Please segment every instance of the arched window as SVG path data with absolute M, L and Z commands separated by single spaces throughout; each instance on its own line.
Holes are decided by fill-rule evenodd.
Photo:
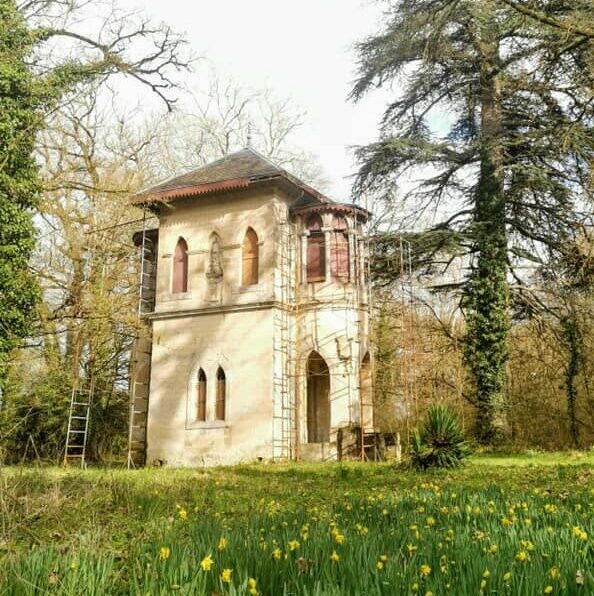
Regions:
M 259 252 L 258 237 L 255 231 L 250 227 L 247 231 L 243 240 L 242 263 L 242 286 L 248 286 L 258 284 Z
M 205 373 L 201 367 L 198 373 L 197 396 L 197 406 L 196 419 L 199 421 L 206 421 L 206 411 L 207 389 L 207 379 Z
M 325 281 L 325 276 L 326 261 L 325 254 L 325 239 L 322 230 L 322 221 L 319 215 L 312 215 L 309 220 L 307 225 L 309 233 L 307 241 L 307 282 Z
M 332 278 L 345 282 L 349 281 L 349 250 L 348 227 L 345 218 L 338 215 L 334 215 L 332 223 L 331 267 L 331 272 Z
M 309 355 L 307 362 L 307 442 L 311 443 L 328 442 L 330 434 L 330 422 L 331 418 L 330 401 L 330 378 L 328 366 L 323 358 L 315 351 Z
M 223 370 L 220 366 L 217 371 L 216 380 L 217 378 L 216 392 L 215 415 L 216 420 L 225 420 L 226 411 L 226 377 Z
M 173 266 L 173 273 L 172 294 L 187 292 L 188 266 L 188 247 L 186 241 L 181 237 L 180 237 L 175 248 Z

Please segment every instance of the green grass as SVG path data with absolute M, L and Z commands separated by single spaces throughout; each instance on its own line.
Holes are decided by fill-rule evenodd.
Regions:
M 398 470 L 389 464 L 257 465 L 194 470 L 139 470 L 0 468 L 0 594 L 247 594 L 278 595 L 409 594 L 481 594 L 537 595 L 550 586 L 555 594 L 594 594 L 594 558 L 592 513 L 594 508 L 594 454 L 567 453 L 518 456 L 486 455 L 472 458 L 464 468 L 420 474 Z M 210 554 L 213 562 L 209 571 L 199 564 Z M 229 584 L 220 577 L 224 569 L 232 570 Z

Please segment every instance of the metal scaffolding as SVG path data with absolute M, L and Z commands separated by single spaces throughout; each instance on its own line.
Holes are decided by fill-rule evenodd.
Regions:
M 332 389 L 330 393 L 330 405 L 337 400 L 347 400 L 350 427 L 360 433 L 357 449 L 363 459 L 377 459 L 376 443 L 377 435 L 374 418 L 372 357 L 369 342 L 364 342 L 364 337 L 369 338 L 369 313 L 371 300 L 365 279 L 365 268 L 370 267 L 362 252 L 369 249 L 367 237 L 358 238 L 353 230 L 351 245 L 351 270 L 348 284 L 336 285 L 328 278 L 321 292 L 306 282 L 302 274 L 302 250 L 296 229 L 286 215 L 278 224 L 278 242 L 275 263 L 275 301 L 273 347 L 273 422 L 272 449 L 274 462 L 300 458 L 303 410 L 302 394 L 306 391 L 308 372 L 305 368 L 305 327 L 308 320 L 314 334 L 310 341 L 323 352 L 329 375 L 332 375 Z M 318 335 L 320 328 L 318 321 L 321 313 L 344 313 L 344 323 L 323 336 Z M 361 372 L 363 352 L 370 354 L 367 402 L 363 398 Z M 329 357 L 328 353 L 337 353 L 336 357 Z

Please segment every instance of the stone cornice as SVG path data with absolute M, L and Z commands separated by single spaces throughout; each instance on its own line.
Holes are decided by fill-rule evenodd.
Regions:
M 147 314 L 145 319 L 152 320 L 159 320 L 181 318 L 221 314 L 269 309 L 277 305 L 276 301 L 270 300 L 261 302 L 244 304 L 239 304 L 223 306 L 218 305 L 214 306 L 171 311 L 159 311 Z

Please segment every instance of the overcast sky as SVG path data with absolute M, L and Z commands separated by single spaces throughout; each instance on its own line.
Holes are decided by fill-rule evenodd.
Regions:
M 124 0 L 119 6 L 139 6 L 158 21 L 164 21 L 178 31 L 185 32 L 195 53 L 206 58 L 221 76 L 230 76 L 239 83 L 257 89 L 269 88 L 280 97 L 290 96 L 297 106 L 306 111 L 307 122 L 295 139 L 299 146 L 316 154 L 331 184 L 328 194 L 336 200 L 349 200 L 351 183 L 348 178 L 356 170 L 348 147 L 369 142 L 376 138 L 378 122 L 386 100 L 386 93 L 376 93 L 357 104 L 347 101 L 355 72 L 355 56 L 352 45 L 366 35 L 377 31 L 381 23 L 380 4 L 367 0 L 249 0 L 144 0 L 141 5 L 136 0 Z M 207 73 L 205 67 L 198 63 L 194 74 L 187 76 L 197 79 Z M 188 80 L 189 85 L 199 84 L 198 80 Z

